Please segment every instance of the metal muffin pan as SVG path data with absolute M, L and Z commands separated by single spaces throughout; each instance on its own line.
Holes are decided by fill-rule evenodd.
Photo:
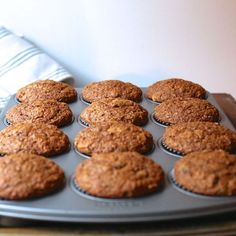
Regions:
M 29 200 L 17 201 L 0 200 L 0 215 L 6 218 L 11 217 L 23 219 L 44 220 L 49 221 L 99 223 L 143 222 L 152 221 L 170 220 L 228 212 L 236 210 L 236 196 L 228 197 L 209 197 L 191 193 L 176 186 L 173 180 L 173 176 L 170 174 L 175 162 L 180 156 L 172 155 L 161 146 L 161 138 L 165 128 L 153 122 L 151 118 L 154 108 L 156 104 L 143 97 L 141 105 L 149 111 L 149 121 L 143 128 L 152 133 L 155 144 L 155 149 L 147 156 L 151 158 L 162 165 L 165 173 L 165 181 L 159 190 L 155 193 L 142 197 L 130 199 L 109 199 L 93 197 L 82 192 L 75 186 L 73 177 L 77 165 L 86 158 L 80 155 L 75 149 L 73 144 L 75 136 L 80 130 L 85 128 L 79 123 L 79 116 L 81 112 L 87 105 L 80 99 L 81 89 L 77 89 L 79 97 L 76 102 L 69 104 L 75 118 L 72 124 L 61 128 L 70 138 L 71 146 L 69 152 L 51 158 L 64 169 L 66 177 L 66 183 L 63 189 L 48 196 Z M 207 99 L 219 109 L 221 119 L 220 123 L 233 130 L 235 130 L 229 119 L 228 119 L 211 94 L 208 93 Z M 0 130 L 4 129 L 7 126 L 4 120 L 7 110 L 16 104 L 15 96 L 12 96 L 8 104 L 2 113 L 0 119 Z M 14 220 L 10 223 L 14 225 Z M 143 89 L 144 94 L 146 89 Z

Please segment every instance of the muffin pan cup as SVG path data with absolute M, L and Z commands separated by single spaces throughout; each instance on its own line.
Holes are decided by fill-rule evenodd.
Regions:
M 162 149 L 162 150 L 170 155 L 174 156 L 178 158 L 180 158 L 185 155 L 181 152 L 176 150 L 169 147 L 164 143 L 163 138 L 159 138 L 158 143 L 160 149 Z
M 79 97 L 82 102 L 86 105 L 90 105 L 92 103 L 87 101 L 83 98 L 82 94 L 79 95 L 79 96 Z
M 59 127 L 57 128 L 60 128 L 71 125 L 74 121 L 75 119 L 75 118 L 73 115 L 72 118 L 70 122 L 66 124 Z M 10 126 L 11 124 L 11 123 L 5 116 L 3 121 L 5 125 L 6 126 Z
M 153 122 L 151 116 L 155 108 L 156 104 L 144 98 L 140 104 L 149 111 L 149 122 L 143 128 L 152 133 L 156 148 L 146 156 L 156 161 L 162 166 L 165 173 L 165 180 L 162 188 L 155 193 L 141 197 L 127 199 L 113 199 L 97 198 L 78 191 L 73 182 L 75 170 L 77 165 L 86 158 L 79 155 L 73 147 L 74 139 L 77 133 L 84 128 L 79 121 L 79 116 L 82 111 L 87 105 L 79 99 L 76 102 L 69 104 L 75 118 L 74 122 L 70 125 L 59 128 L 69 136 L 71 145 L 69 152 L 50 158 L 62 167 L 65 171 L 66 181 L 64 188 L 62 190 L 41 198 L 17 201 L 0 200 L 0 213 L 2 217 L 1 223 L 3 218 L 8 219 L 12 217 L 26 220 L 39 220 L 59 222 L 75 222 L 98 223 L 144 222 L 170 220 L 223 213 L 232 211 L 236 211 L 236 196 L 228 197 L 203 197 L 196 194 L 192 195 L 185 191 L 180 191 L 171 180 L 169 174 L 179 157 L 170 154 L 161 144 L 161 137 L 166 128 Z M 211 94 L 208 93 L 207 100 L 217 107 L 220 113 L 221 120 L 220 123 L 233 130 L 235 130 L 229 119 L 228 119 Z M 2 113 L 0 119 L 0 130 L 4 129 L 6 126 L 4 119 L 7 111 L 17 103 L 13 95 L 8 104 Z M 20 222 L 11 220 L 9 224 L 14 225 Z M 81 94 L 81 89 L 77 89 L 79 97 Z M 147 90 L 143 89 L 144 93 Z
M 210 199 L 216 200 L 214 199 L 219 199 L 219 200 L 231 198 L 231 196 L 219 196 L 207 195 L 199 193 L 196 193 L 189 190 L 185 188 L 176 182 L 175 176 L 174 173 L 174 169 L 172 169 L 168 174 L 168 178 L 169 180 L 177 190 L 192 197 L 203 198 L 211 200 Z
M 79 116 L 77 120 L 79 124 L 85 128 L 89 127 L 89 123 L 88 123 L 85 121 Z
M 84 153 L 80 151 L 79 150 L 76 146 L 77 145 L 74 145 L 74 149 L 77 154 L 87 159 L 91 158 L 91 155 L 89 154 Z M 140 153 L 143 155 L 147 155 L 151 154 L 154 150 L 155 149 L 155 145 L 153 142 L 152 149 L 146 153 Z
M 171 125 L 171 123 L 162 121 L 163 120 L 158 119 L 154 116 L 154 112 L 153 112 L 150 117 L 151 120 L 158 125 L 165 127 L 166 127 Z

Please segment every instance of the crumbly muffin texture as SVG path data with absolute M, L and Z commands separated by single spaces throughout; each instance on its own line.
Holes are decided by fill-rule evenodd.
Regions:
M 105 81 L 94 82 L 85 86 L 82 91 L 82 96 L 84 100 L 91 103 L 98 100 L 105 98 L 121 98 L 131 100 L 136 102 L 140 102 L 142 97 L 142 90 L 136 86 L 131 83 L 126 83 L 122 81 L 116 80 L 103 80 Z
M 111 153 L 95 154 L 88 160 L 86 160 L 79 164 L 76 170 L 76 175 L 75 179 L 78 186 L 87 193 L 98 197 L 111 198 L 125 198 L 142 196 L 156 191 L 157 189 L 163 181 L 164 175 L 163 171 L 160 165 L 156 163 L 152 160 L 135 152 L 123 152 L 119 153 Z
M 51 99 L 56 100 L 62 102 L 69 103 L 75 101 L 77 98 L 77 93 L 75 89 L 71 86 L 68 84 L 51 80 L 40 80 L 29 84 L 22 88 L 18 90 L 16 94 L 16 98 L 21 102 L 31 102 L 35 100 L 40 100 Z
M 165 80 L 159 81 L 148 87 L 146 94 L 146 97 L 156 102 L 162 102 L 169 99 L 173 99 L 178 97 L 187 98 L 201 98 L 201 99 L 205 98 L 206 94 L 206 92 L 204 88 L 198 84 L 185 80 L 178 78 L 173 78 Z
M 175 163 L 174 172 L 176 182 L 181 186 L 186 189 L 193 192 L 206 195 L 219 196 L 230 196 L 236 194 L 236 156 L 228 153 L 222 150 L 214 150 L 216 151 L 195 152 L 187 155 Z
M 19 153 L 13 154 L 0 158 L 0 198 L 11 200 L 20 200 L 44 196 L 50 193 L 63 187 L 65 181 L 65 177 L 64 172 L 56 163 L 42 156 L 26 153 Z
M 93 103 L 83 110 L 80 116 L 81 119 L 90 125 L 90 124 L 94 124 L 98 122 L 119 121 L 128 123 L 132 123 L 136 125 L 141 125 L 139 126 L 145 125 L 148 121 L 148 113 L 146 109 L 145 109 L 140 105 L 132 101 L 124 99 L 118 98 L 105 98 L 107 99 L 102 99 Z
M 34 123 L 18 123 L 8 127 L 4 129 L 0 132 L 0 154 L 11 154 L 21 152 L 26 152 L 30 153 L 37 154 L 49 157 L 65 152 L 69 149 L 70 144 L 68 136 L 55 126 L 46 124 L 38 123 L 32 124 Z
M 68 104 L 56 101 L 57 100 L 34 100 L 36 101 L 21 103 L 12 108 L 7 112 L 6 117 L 7 121 L 11 124 L 19 123 L 24 122 L 41 123 L 45 123 L 55 125 L 59 127 L 69 124 L 72 120 L 73 118 L 73 114 L 71 110 L 68 105 Z
M 222 149 L 226 151 L 231 152 L 235 150 L 236 146 L 236 133 L 225 127 L 217 123 L 209 122 L 190 122 L 186 123 L 182 123 L 170 126 L 166 128 L 163 134 L 163 140 L 164 144 L 173 149 L 184 154 L 186 154 L 197 151 Z
M 163 102 L 159 105 L 155 107 L 154 113 L 154 117 L 158 120 L 172 124 L 182 123 L 184 122 L 203 121 L 218 122 L 219 120 L 219 113 L 216 107 L 214 106 L 206 100 L 199 99 L 195 98 L 178 98 L 174 99 L 171 99 Z
M 98 123 L 94 126 L 84 129 L 78 133 L 75 139 L 75 146 L 77 150 L 88 155 L 95 153 L 113 152 L 134 151 L 141 153 L 146 153 L 151 151 L 154 144 L 152 134 L 140 127 L 136 126 L 132 124 L 121 122 L 108 122 L 106 123 Z

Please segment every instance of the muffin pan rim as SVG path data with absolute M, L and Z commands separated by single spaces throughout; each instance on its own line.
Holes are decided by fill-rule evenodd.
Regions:
M 216 200 L 212 203 L 201 198 L 191 197 L 176 190 L 172 185 L 168 179 L 169 170 L 172 169 L 172 164 L 179 158 L 174 158 L 159 148 L 158 141 L 162 135 L 164 128 L 149 121 L 143 128 L 146 129 L 154 135 L 154 142 L 156 147 L 153 153 L 150 154 L 150 158 L 158 162 L 163 167 L 165 174 L 165 185 L 163 191 L 139 198 L 112 200 L 112 203 L 105 200 L 96 202 L 92 200 L 80 198 L 70 187 L 70 178 L 73 174 L 78 163 L 84 159 L 77 154 L 73 149 L 73 140 L 77 132 L 83 128 L 82 126 L 77 124 L 79 115 L 86 106 L 79 98 L 77 101 L 68 104 L 72 109 L 75 118 L 77 122 L 73 122 L 71 125 L 60 128 L 70 137 L 71 148 L 69 152 L 55 157 L 52 159 L 64 169 L 66 176 L 66 185 L 62 191 L 55 195 L 35 200 L 28 200 L 23 202 L 0 200 L 0 213 L 1 215 L 40 220 L 44 220 L 70 222 L 104 223 L 115 222 L 135 222 L 158 221 L 206 215 L 236 210 L 236 201 L 233 197 L 229 197 L 225 200 Z M 231 123 L 219 106 L 213 97 L 209 94 L 209 98 L 215 104 L 223 118 L 222 121 L 233 129 Z M 0 129 L 4 128 L 3 119 L 8 108 L 9 108 L 17 103 L 12 96 L 11 100 L 1 115 Z M 149 111 L 149 118 L 154 109 L 155 104 L 150 103 L 145 98 L 140 104 Z M 186 205 L 186 207 L 178 206 L 174 201 L 180 201 Z M 77 89 L 79 96 L 81 93 L 81 89 Z M 58 204 L 54 209 L 56 201 Z M 145 94 L 145 89 L 143 89 L 143 94 Z M 193 201 L 190 205 L 189 200 Z M 169 209 L 175 206 L 176 204 L 176 208 Z M 67 167 L 69 162 L 70 168 Z M 205 201 L 205 205 L 201 203 Z

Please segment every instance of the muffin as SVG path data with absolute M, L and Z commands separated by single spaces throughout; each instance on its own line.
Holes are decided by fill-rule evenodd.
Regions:
M 160 103 L 169 99 L 180 98 L 197 98 L 204 99 L 206 95 L 206 92 L 204 88 L 197 84 L 190 81 L 185 80 L 177 78 L 172 78 L 165 80 L 159 81 L 148 87 L 146 94 L 146 97 L 156 102 L 160 102 Z
M 38 197 L 44 196 L 49 194 L 63 187 L 65 180 L 64 171 L 54 162 L 42 156 L 26 153 L 19 153 L 13 154 L 0 158 L 0 198 L 4 199 L 13 200 L 20 200 Z
M 131 100 L 135 102 L 140 102 L 142 97 L 142 93 L 141 89 L 134 85 L 130 83 L 126 83 L 118 80 L 104 80 L 106 81 L 95 82 L 87 85 L 83 88 L 82 93 L 82 98 L 86 101 L 90 103 L 105 98 L 121 98 Z
M 65 83 L 53 81 L 54 80 L 40 80 L 29 84 L 22 88 L 17 91 L 16 96 L 17 100 L 21 102 L 31 102 L 35 100 L 46 100 L 51 99 L 56 100 L 62 102 L 69 103 L 75 101 L 77 98 L 77 93 L 75 89 L 71 86 Z
M 143 107 L 136 103 L 132 101 L 124 99 L 118 98 L 106 98 L 98 101 L 94 102 L 93 103 L 83 110 L 80 116 L 81 120 L 89 125 L 94 124 L 98 122 L 119 121 L 123 122 L 130 123 L 141 126 L 146 124 L 148 121 L 148 112 Z
M 195 152 L 187 155 L 183 158 L 179 160 L 175 163 L 174 170 L 175 181 L 183 188 L 193 192 L 205 195 L 218 196 L 230 196 L 236 194 L 236 156 L 230 154 L 222 150 L 214 150 L 216 151 L 199 152 Z
M 45 123 L 54 125 L 58 127 L 60 127 L 68 124 L 72 122 L 73 116 L 73 114 L 69 107 L 66 103 L 58 102 L 55 100 L 34 100 L 36 101 L 22 103 L 12 108 L 7 112 L 6 117 L 7 121 L 11 124 L 19 123 L 23 122 L 40 123 Z
M 183 154 L 187 154 L 192 152 L 199 151 L 208 150 L 208 151 L 212 150 L 221 149 L 230 152 L 234 151 L 236 146 L 236 133 L 225 127 L 217 123 L 209 122 L 190 122 L 186 123 L 182 123 L 170 126 L 166 128 L 163 134 L 163 142 L 167 147 L 175 152 L 179 152 Z
M 167 100 L 155 107 L 154 114 L 154 118 L 159 122 L 166 125 L 181 123 L 185 122 L 202 121 L 216 122 L 219 121 L 219 113 L 218 111 L 212 104 L 205 100 L 194 98 L 184 98 L 186 99 L 179 98 L 175 98 L 177 99 L 173 99 Z
M 18 123 L 7 127 L 0 132 L 0 155 L 11 154 L 21 152 L 26 152 L 45 156 L 50 157 L 64 152 L 69 150 L 70 144 L 68 136 L 65 134 L 55 126 L 53 125 L 38 123 L 33 124 L 31 123 Z
M 89 155 L 96 153 L 113 152 L 135 151 L 141 153 L 146 153 L 150 152 L 153 148 L 154 143 L 153 142 L 153 138 L 151 134 L 147 131 L 140 127 L 136 126 L 132 124 L 121 122 L 108 122 L 106 123 L 97 123 L 96 126 L 92 126 L 81 131 L 77 135 L 75 139 L 74 144 L 77 150 L 82 153 Z
M 110 153 L 94 154 L 91 158 L 84 161 L 79 164 L 76 170 L 75 179 L 76 185 L 78 185 L 80 189 L 88 194 L 99 197 L 108 198 L 128 198 L 142 196 L 156 191 L 163 181 L 164 177 L 163 171 L 160 165 L 156 163 L 152 160 L 142 155 L 135 152 L 122 152 L 120 153 Z

